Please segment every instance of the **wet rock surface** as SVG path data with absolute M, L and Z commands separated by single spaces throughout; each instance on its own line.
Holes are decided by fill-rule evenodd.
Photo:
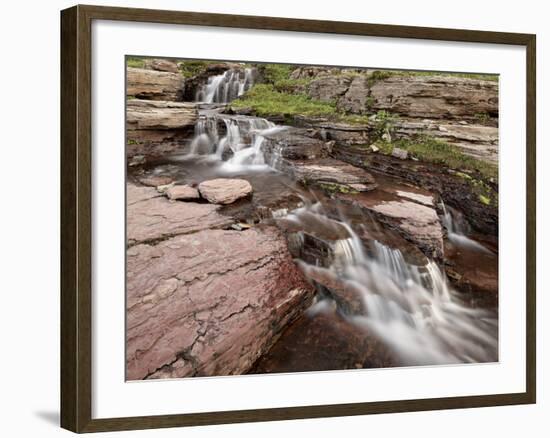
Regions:
M 230 230 L 207 230 L 171 238 L 154 245 L 136 245 L 128 250 L 127 321 L 127 363 L 128 379 L 238 374 L 248 371 L 254 362 L 273 345 L 285 325 L 293 320 L 310 301 L 313 291 L 294 264 L 286 248 L 284 236 L 274 227 L 261 227 L 239 232 Z
M 262 356 L 256 363 L 250 373 L 255 374 L 278 372 L 292 372 L 334 370 L 387 367 L 397 365 L 397 361 L 382 343 L 363 329 L 352 324 L 337 312 L 335 307 L 328 302 L 315 306 L 289 327 L 270 351 Z
M 441 260 L 443 256 L 443 242 L 444 232 L 437 211 L 433 194 L 420 188 L 396 182 L 380 176 L 377 180 L 379 184 L 377 189 L 371 193 L 357 194 L 340 194 L 338 199 L 349 202 L 374 214 L 381 223 L 397 232 L 406 239 L 418 246 L 428 257 Z
M 296 179 L 308 185 L 316 186 L 331 191 L 341 192 L 342 191 L 352 191 L 363 192 L 373 190 L 376 186 L 376 182 L 373 176 L 369 173 L 359 168 L 347 164 L 341 161 L 330 158 L 315 160 L 281 160 L 280 167 L 283 171 L 288 172 L 293 175 Z
M 488 205 L 480 201 L 479 195 L 473 187 L 470 179 L 437 165 L 426 163 L 402 160 L 380 154 L 372 154 L 365 148 L 337 145 L 333 150 L 333 155 L 339 159 L 359 167 L 363 167 L 377 175 L 379 172 L 392 178 L 396 177 L 401 180 L 423 188 L 432 193 L 438 193 L 446 204 L 459 209 L 467 216 L 468 220 L 477 232 L 494 236 L 498 234 L 498 206 L 493 202 Z M 497 185 L 491 188 L 495 191 L 494 197 L 498 196 Z

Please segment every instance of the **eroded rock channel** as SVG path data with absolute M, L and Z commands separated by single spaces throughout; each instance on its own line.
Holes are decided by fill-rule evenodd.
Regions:
M 191 76 L 180 75 L 181 66 L 167 60 L 149 60 L 140 68 L 129 68 L 127 119 L 127 376 L 128 380 L 275 372 L 288 372 L 491 361 L 498 360 L 498 215 L 492 197 L 498 197 L 498 180 L 480 174 L 498 158 L 497 129 L 498 106 L 497 87 L 489 81 L 449 77 L 396 77 L 312 67 L 293 67 L 288 80 L 311 100 L 331 102 L 347 114 L 362 114 L 360 122 L 307 114 L 272 114 L 262 117 L 246 98 L 270 81 L 267 67 L 213 62 Z M 430 141 L 449 139 L 475 163 L 474 169 L 426 159 L 405 141 L 432 133 Z M 389 122 L 386 110 L 402 116 Z

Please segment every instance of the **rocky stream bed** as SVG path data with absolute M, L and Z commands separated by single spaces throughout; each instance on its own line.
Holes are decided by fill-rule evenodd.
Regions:
M 471 171 L 417 158 L 411 151 L 382 153 L 374 139 L 387 134 L 394 140 L 421 133 L 447 139 L 468 156 L 493 166 L 498 157 L 498 89 L 487 81 L 449 77 L 390 77 L 374 82 L 368 77 L 317 68 L 298 67 L 291 73 L 300 87 L 308 77 L 307 91 L 312 99 L 334 101 L 349 114 L 358 113 L 367 105 L 373 114 L 382 109 L 401 114 L 399 121 L 381 131 L 376 116 L 361 125 L 308 115 L 258 117 L 256 109 L 231 105 L 265 79 L 261 70 L 230 63 L 213 63 L 193 77 L 183 79 L 175 62 L 151 59 L 141 68 L 128 68 L 127 139 L 127 376 L 128 380 L 255 373 L 288 372 L 498 361 L 498 205 L 486 199 L 490 193 L 498 199 L 498 183 Z M 475 114 L 490 114 L 482 122 Z

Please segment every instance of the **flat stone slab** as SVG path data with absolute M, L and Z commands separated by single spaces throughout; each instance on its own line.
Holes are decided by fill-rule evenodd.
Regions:
M 298 180 L 306 185 L 328 186 L 333 185 L 343 186 L 351 191 L 364 192 L 375 189 L 377 185 L 373 176 L 365 170 L 351 165 L 342 161 L 330 158 L 326 158 L 315 160 L 282 160 L 282 170 L 290 173 Z
M 231 217 L 219 214 L 219 206 L 211 204 L 202 204 L 191 202 L 171 202 L 154 188 L 150 187 L 142 187 L 129 183 L 127 187 L 127 241 L 130 246 L 138 243 L 156 240 L 180 234 L 191 233 L 210 228 L 219 228 L 230 225 L 233 221 Z
M 150 378 L 176 378 L 190 376 L 208 376 L 246 373 L 261 355 L 271 347 L 286 326 L 301 313 L 311 300 L 313 289 L 293 262 L 282 233 L 274 225 L 238 231 L 230 230 L 205 230 L 191 234 L 177 236 L 153 245 L 139 244 L 127 250 L 127 377 L 131 380 Z

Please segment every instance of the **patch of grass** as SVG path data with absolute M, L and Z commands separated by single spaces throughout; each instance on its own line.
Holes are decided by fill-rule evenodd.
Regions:
M 468 175 L 462 171 L 477 172 L 484 178 L 491 180 L 495 180 L 498 176 L 498 167 L 465 154 L 457 147 L 431 137 L 422 135 L 411 139 L 400 139 L 389 143 L 382 141 L 375 142 L 382 153 L 391 154 L 394 146 L 408 151 L 410 155 L 422 161 L 444 165 L 451 169 L 458 170 L 461 175 Z M 473 179 L 469 174 L 468 176 Z
M 392 76 L 394 76 L 394 72 L 393 71 L 383 70 L 376 70 L 374 71 L 368 75 L 368 79 L 367 80 L 369 87 L 373 87 L 371 86 L 378 81 L 386 79 Z
M 484 80 L 489 81 L 498 82 L 499 78 L 499 75 L 491 74 L 464 73 L 442 72 L 420 71 L 395 70 L 382 70 L 373 72 L 377 74 L 378 79 L 383 79 L 394 76 L 439 76 L 454 77 L 471 79 Z
M 481 124 L 485 124 L 489 122 L 490 120 L 490 115 L 487 113 L 475 113 L 474 116 L 477 122 Z
M 265 82 L 271 84 L 275 85 L 277 82 L 287 80 L 290 78 L 290 75 L 295 68 L 296 67 L 291 65 L 277 64 L 263 64 L 258 67 L 262 74 Z
M 189 78 L 195 76 L 196 76 L 205 71 L 208 65 L 212 64 L 212 61 L 190 60 L 186 60 L 178 62 L 178 67 L 181 73 L 185 78 Z
M 138 68 L 144 68 L 145 64 L 145 60 L 141 58 L 133 57 L 127 57 L 126 59 L 126 63 L 127 67 Z
M 272 84 L 257 84 L 249 90 L 240 98 L 233 101 L 232 106 L 236 108 L 251 108 L 258 116 L 262 117 L 278 115 L 289 116 L 299 115 L 314 116 L 334 116 L 337 112 L 334 104 L 313 100 L 306 95 L 301 93 L 286 93 L 278 91 Z
M 485 205 L 490 205 L 491 203 L 491 199 L 487 197 L 482 194 L 479 194 L 478 197 L 479 201 Z

